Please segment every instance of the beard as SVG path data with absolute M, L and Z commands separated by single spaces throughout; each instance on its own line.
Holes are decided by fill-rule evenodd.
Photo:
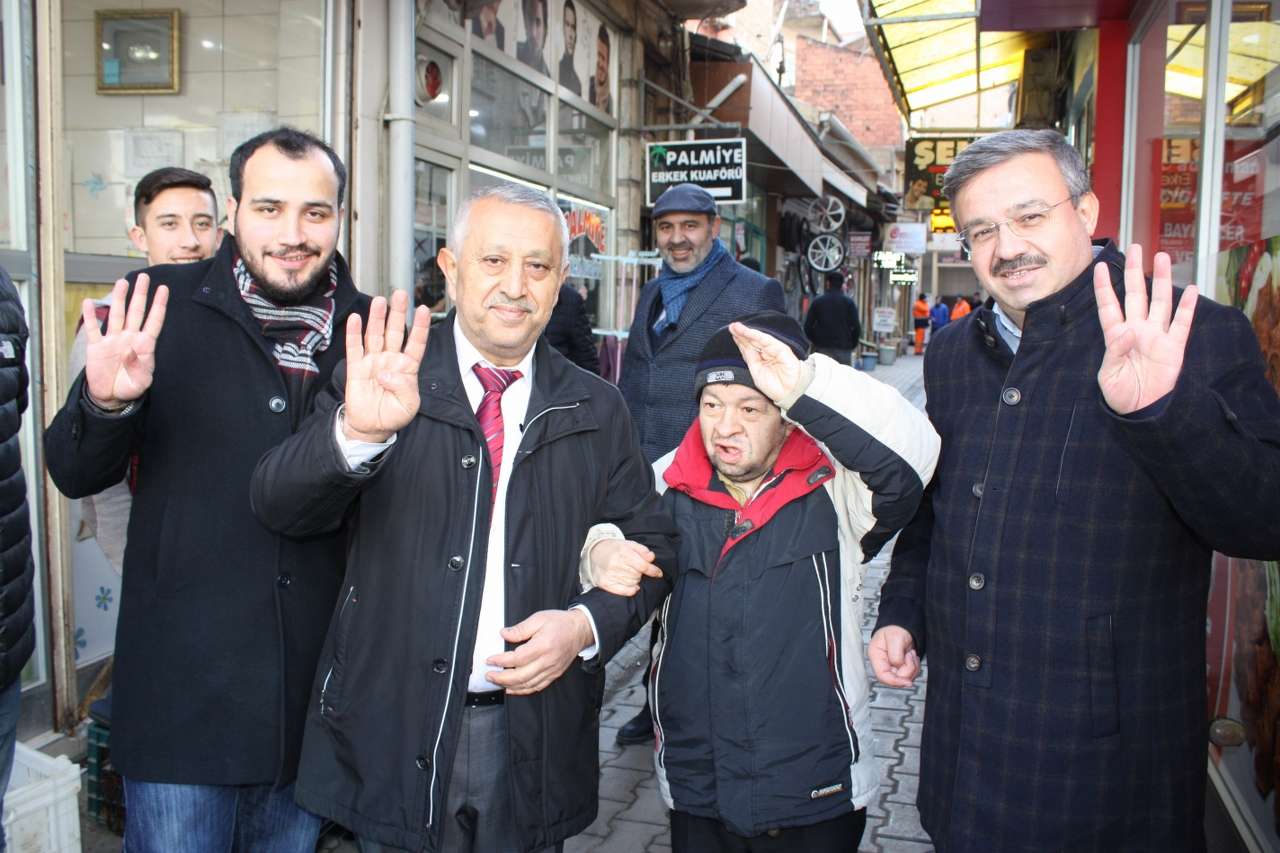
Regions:
M 336 251 L 336 246 L 326 255 L 321 256 L 319 246 L 309 243 L 288 247 L 284 253 L 303 251 L 321 257 L 321 261 L 313 274 L 300 282 L 284 282 L 272 280 L 261 262 L 261 256 L 255 257 L 244 249 L 237 239 L 236 247 L 239 254 L 256 285 L 270 301 L 280 306 L 290 306 L 304 303 L 329 282 L 331 265 Z

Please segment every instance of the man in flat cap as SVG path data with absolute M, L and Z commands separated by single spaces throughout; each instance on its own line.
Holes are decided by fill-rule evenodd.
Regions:
M 652 212 L 654 238 L 663 262 L 660 274 L 645 285 L 638 300 L 623 361 L 619 387 L 628 406 L 646 459 L 652 463 L 676 447 L 697 415 L 697 402 L 688 393 L 698 356 L 715 331 L 739 317 L 765 310 L 785 311 L 784 295 L 779 283 L 739 264 L 718 238 L 722 226 L 713 197 L 704 188 L 685 182 L 668 188 L 658 199 Z M 647 706 L 619 730 L 618 742 L 623 745 L 648 742 L 654 735 Z
M 691 387 L 699 413 L 678 447 L 654 465 L 666 487 L 662 500 L 681 533 L 678 566 L 663 566 L 676 584 L 661 614 L 650 689 L 657 738 L 654 758 L 661 792 L 671 813 L 671 842 L 674 853 L 739 850 L 832 853 L 856 850 L 879 785 L 861 633 L 864 565 L 913 515 L 936 463 L 940 441 L 925 415 L 890 387 L 820 354 L 809 355 L 805 333 L 794 318 L 771 311 L 748 316 L 716 332 L 697 359 Z M 584 570 L 586 583 L 618 595 L 635 594 L 645 574 L 660 574 L 647 562 L 648 550 L 600 524 Z

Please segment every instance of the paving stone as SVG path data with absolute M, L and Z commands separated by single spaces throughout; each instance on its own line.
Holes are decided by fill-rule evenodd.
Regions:
M 885 819 L 874 817 L 869 815 L 866 822 L 866 827 L 859 848 L 860 851 L 880 851 L 879 840 L 878 836 L 879 830 L 885 823 Z
M 593 839 L 595 846 L 588 848 L 596 853 L 633 853 L 644 850 L 663 833 L 663 828 L 653 824 L 619 819 L 615 819 L 612 824 L 613 828 L 609 836 L 603 839 Z
M 628 807 L 628 803 L 601 798 L 599 802 L 598 814 L 596 820 L 583 831 L 584 835 L 599 837 L 607 836 L 611 829 L 611 821 L 617 814 Z
M 874 740 L 874 753 L 877 757 L 898 758 L 899 756 L 895 749 L 895 745 L 898 739 L 902 737 L 902 731 L 894 733 L 881 731 L 876 733 Z
M 872 707 L 870 711 L 870 718 L 872 729 L 877 732 L 889 732 L 898 733 L 902 731 L 903 723 L 907 713 L 900 709 L 878 708 Z
M 931 853 L 935 850 L 932 844 L 906 840 L 881 837 L 880 850 L 884 853 Z
M 919 776 L 900 772 L 894 774 L 895 789 L 884 798 L 887 800 L 915 806 L 919 787 Z
M 603 799 L 613 800 L 625 804 L 631 804 L 636 799 L 636 789 L 640 780 L 646 774 L 632 769 L 606 766 L 602 769 L 599 787 L 599 796 Z
M 887 822 L 880 831 L 881 837 L 891 837 L 911 841 L 930 843 L 930 838 L 921 826 L 918 813 L 914 807 L 904 804 L 886 801 L 884 806 L 889 815 Z
M 669 828 L 669 817 L 667 808 L 660 795 L 655 790 L 645 789 L 638 789 L 636 798 L 630 806 L 619 813 L 619 818 L 653 824 Z
M 900 746 L 897 751 L 902 755 L 902 760 L 897 769 L 897 772 L 919 775 L 920 757 L 920 751 L 919 747 Z
M 911 694 L 909 690 L 898 689 L 879 686 L 872 690 L 870 706 L 873 708 L 903 710 L 909 710 L 908 700 Z
M 607 766 L 625 768 L 650 773 L 654 773 L 654 750 L 651 745 L 644 744 L 626 747 L 605 762 Z

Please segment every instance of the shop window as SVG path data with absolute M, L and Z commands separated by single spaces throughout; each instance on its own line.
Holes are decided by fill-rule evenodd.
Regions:
M 607 254 L 612 215 L 608 209 L 561 193 L 556 199 L 565 215 L 569 228 L 569 270 L 565 282 L 576 288 L 585 300 L 587 313 L 593 326 L 601 325 L 602 285 L 606 278 L 606 263 L 595 256 Z
M 70 177 L 69 216 L 65 225 L 69 252 L 142 257 L 126 237 L 133 220 L 132 195 L 137 180 L 155 168 L 179 165 L 205 174 L 213 180 L 220 212 L 225 212 L 228 160 L 235 147 L 257 133 L 283 123 L 320 133 L 323 78 L 323 30 L 325 0 L 263 0 L 250 4 L 234 4 L 238 12 L 222 12 L 223 4 L 196 0 L 173 0 L 163 5 L 179 9 L 179 90 L 177 94 L 99 94 L 97 87 L 94 8 L 104 3 L 62 3 L 65 149 Z
M 558 170 L 561 177 L 570 180 L 604 194 L 609 194 L 612 190 L 610 179 L 611 131 L 609 127 L 581 111 L 563 103 L 560 109 L 557 148 Z
M 416 182 L 414 252 L 415 274 L 415 304 L 426 304 L 435 314 L 446 310 L 446 289 L 444 276 L 435 259 L 439 250 L 445 247 L 450 219 L 449 192 L 452 175 L 451 170 L 419 159 L 415 165 Z
M 470 121 L 470 142 L 493 153 L 500 154 L 537 169 L 547 171 L 545 124 L 549 97 L 546 93 L 495 63 L 478 55 L 473 55 L 473 72 L 471 84 Z

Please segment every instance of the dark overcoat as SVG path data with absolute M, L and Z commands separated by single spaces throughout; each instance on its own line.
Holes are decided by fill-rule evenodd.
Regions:
M 259 324 L 239 294 L 231 269 L 233 240 L 227 238 L 214 258 L 192 265 L 164 265 L 148 269 L 152 282 L 170 287 L 167 315 L 158 340 L 153 384 L 136 410 L 122 417 L 97 414 L 84 399 L 82 373 L 44 436 L 48 467 L 58 489 L 71 498 L 87 496 L 121 481 L 134 453 L 139 461 L 124 562 L 113 679 L 112 760 L 122 775 L 139 780 L 196 784 L 253 784 L 291 781 L 296 771 L 308 693 L 343 572 L 343 543 L 336 534 L 295 541 L 273 533 L 254 518 L 249 503 L 250 478 L 261 455 L 289 436 L 300 418 Z M 367 312 L 368 298 L 357 292 L 340 257 L 333 343 L 316 357 L 319 370 L 310 387 L 324 384 L 343 354 L 342 330 L 350 312 Z
M 882 594 L 879 623 L 907 627 L 930 664 L 918 797 L 922 822 L 940 851 L 1202 851 L 1207 735 L 1205 687 L 1206 603 L 1212 551 L 1274 559 L 1280 549 L 1280 401 L 1266 381 L 1255 336 L 1241 312 L 1200 299 L 1179 383 L 1164 400 L 1124 418 L 1103 403 L 1096 379 L 1104 348 L 1089 269 L 1065 289 L 1029 307 L 1016 357 L 1001 338 L 990 305 L 938 332 L 924 359 L 928 414 L 943 440 L 939 467 L 917 516 L 900 537 Z M 1100 250 L 1123 304 L 1123 257 L 1109 242 Z
M 28 375 L 25 361 L 28 338 L 28 329 L 18 291 L 5 271 L 0 268 L 0 690 L 9 687 L 20 675 L 35 646 L 33 579 L 34 573 L 31 550 L 31 535 L 26 481 L 20 453 L 21 420 L 28 407 Z
M 661 305 L 660 291 L 656 280 L 647 283 L 640 294 L 627 342 L 619 386 L 631 414 L 646 461 L 653 462 L 678 446 L 697 413 L 693 379 L 698 356 L 716 330 L 746 315 L 766 310 L 786 311 L 781 284 L 741 265 L 727 253 L 688 295 L 675 327 L 667 330 L 655 350 L 650 328 L 657 318 Z

